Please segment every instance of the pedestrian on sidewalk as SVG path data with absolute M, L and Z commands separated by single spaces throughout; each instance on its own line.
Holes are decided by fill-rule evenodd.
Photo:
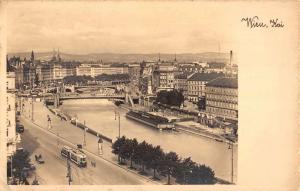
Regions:
M 49 129 L 53 128 L 51 126 L 51 119 L 49 115 L 47 115 L 48 121 L 48 129 Z

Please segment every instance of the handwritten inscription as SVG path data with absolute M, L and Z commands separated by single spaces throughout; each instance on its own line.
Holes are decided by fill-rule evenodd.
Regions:
M 247 27 L 251 29 L 258 28 L 270 28 L 268 27 L 277 28 L 283 28 L 285 26 L 282 21 L 277 18 L 275 19 L 269 19 L 269 23 L 264 22 L 264 21 L 257 16 L 252 16 L 254 17 L 246 17 L 241 19 L 241 22 L 246 24 L 246 28 Z

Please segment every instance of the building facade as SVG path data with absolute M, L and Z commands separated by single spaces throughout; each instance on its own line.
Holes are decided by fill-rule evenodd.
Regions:
M 195 73 L 189 77 L 187 81 L 188 91 L 188 100 L 194 102 L 198 102 L 200 97 L 205 97 L 205 85 L 210 81 L 221 77 L 225 77 L 223 73 Z
M 141 70 L 140 64 L 136 63 L 137 64 L 130 64 L 128 68 L 128 72 L 130 79 L 131 83 L 134 85 L 138 86 L 139 84 L 139 82 Z
M 85 64 L 81 64 L 81 65 L 76 67 L 76 75 L 79 76 L 84 76 L 82 75 L 88 76 L 92 76 L 92 70 L 90 65 Z
M 7 156 L 9 157 L 13 155 L 15 153 L 16 149 L 16 145 L 19 140 L 18 141 L 19 136 L 16 132 L 16 100 L 15 93 L 16 95 L 15 82 L 15 73 L 13 72 L 8 72 L 7 75 L 7 80 L 6 84 L 7 88 L 6 101 L 7 101 L 6 120 L 6 127 L 7 147 Z
M 188 94 L 188 87 L 187 78 L 188 78 L 187 74 L 179 74 L 175 76 L 175 80 L 174 89 L 178 89 L 177 90 L 182 92 L 184 96 L 184 98 L 187 98 Z
M 97 75 L 108 74 L 108 75 L 115 74 L 128 74 L 128 66 L 119 66 L 103 65 L 96 65 L 91 67 L 91 76 L 94 77 L 99 76 Z
M 237 78 L 227 78 L 223 77 L 225 78 L 219 78 L 212 81 L 206 84 L 206 112 L 221 118 L 235 120 L 237 121 L 238 117 L 238 85 Z
M 200 73 L 204 71 L 204 70 L 203 66 L 195 63 L 191 63 L 193 64 L 184 64 L 180 65 L 178 69 L 180 73 L 188 74 L 195 73 Z
M 162 64 L 158 64 L 158 68 L 157 69 L 159 77 L 159 85 L 157 91 L 166 90 L 170 90 L 174 89 L 175 80 L 174 75 L 175 67 L 173 65 L 166 63 L 160 63 Z

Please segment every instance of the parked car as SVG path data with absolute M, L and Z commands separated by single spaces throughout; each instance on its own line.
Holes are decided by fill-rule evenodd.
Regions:
M 16 129 L 17 133 L 23 133 L 24 131 L 24 126 L 21 124 L 16 124 Z

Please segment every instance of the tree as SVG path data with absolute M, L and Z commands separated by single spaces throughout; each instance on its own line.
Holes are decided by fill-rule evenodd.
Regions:
M 156 102 L 159 102 L 163 104 L 167 104 L 167 105 L 180 107 L 184 100 L 183 92 L 176 90 L 169 91 L 163 90 L 162 91 L 158 92 L 156 100 Z
M 187 181 L 191 176 L 192 170 L 196 164 L 196 163 L 192 161 L 190 157 L 187 158 L 183 160 L 179 163 L 177 165 L 175 169 L 175 177 L 177 182 L 186 184 L 189 181 Z
M 111 151 L 115 154 L 118 154 L 118 161 L 121 162 L 120 160 L 120 156 L 121 152 L 120 151 L 121 147 L 125 142 L 126 139 L 125 136 L 120 137 L 122 138 L 117 138 L 117 140 L 113 143 L 112 148 L 113 150 Z
M 19 180 L 19 182 L 25 180 L 27 178 L 28 174 L 24 172 L 24 168 L 30 166 L 30 162 L 29 153 L 28 151 L 17 151 L 12 158 L 12 162 L 13 176 L 18 178 Z M 8 167 L 10 167 L 9 165 Z
M 156 171 L 159 167 L 161 163 L 161 162 L 163 159 L 163 154 L 164 156 L 163 150 L 159 147 L 161 146 L 158 146 L 154 147 L 149 147 L 149 155 L 150 161 L 149 159 L 148 167 L 152 168 L 153 170 L 153 178 L 156 179 Z
M 180 160 L 177 154 L 178 153 L 172 152 L 168 152 L 170 153 L 164 154 L 163 159 L 160 163 L 160 166 L 159 166 L 161 174 L 163 175 L 167 175 L 168 176 L 168 180 L 167 184 L 170 184 L 170 178 L 171 174 L 173 177 L 175 174 L 175 169 L 178 164 L 179 164 Z
M 141 143 L 139 143 L 136 149 L 135 154 L 135 162 L 140 165 L 142 165 L 142 173 L 146 172 L 144 170 L 144 169 L 149 157 L 149 155 L 150 145 L 144 141 Z
M 122 159 L 130 159 L 131 153 L 132 152 L 131 149 L 131 140 L 129 139 L 125 139 L 125 141 L 121 143 L 120 150 L 121 163 L 122 163 Z
M 215 182 L 214 172 L 211 168 L 204 165 L 200 165 L 198 164 L 194 166 L 191 172 L 191 176 L 188 178 L 187 183 L 190 184 L 214 184 Z
M 131 138 L 129 146 L 130 158 L 130 168 L 133 168 L 133 161 L 135 157 L 135 153 L 138 146 L 138 143 L 136 138 L 132 139 Z

